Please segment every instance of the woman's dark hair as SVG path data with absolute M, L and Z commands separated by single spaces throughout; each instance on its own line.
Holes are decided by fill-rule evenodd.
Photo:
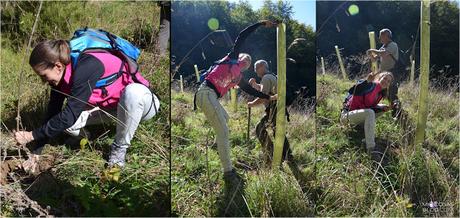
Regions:
M 65 40 L 46 40 L 37 44 L 31 53 L 29 60 L 29 64 L 32 68 L 37 69 L 48 69 L 54 67 L 56 62 L 60 62 L 65 65 L 69 64 L 71 60 L 70 57 L 70 48 L 69 43 Z

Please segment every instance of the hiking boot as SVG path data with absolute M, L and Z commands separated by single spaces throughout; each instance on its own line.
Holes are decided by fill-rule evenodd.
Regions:
M 243 198 L 244 192 L 244 181 L 238 173 L 234 169 L 224 173 L 224 195 L 223 202 L 221 210 L 220 215 L 225 216 L 247 216 L 245 203 Z
M 237 199 L 239 194 L 240 195 L 244 185 L 244 181 L 241 177 L 236 171 L 235 169 L 232 169 L 232 171 L 226 172 L 224 174 L 224 190 L 227 197 L 226 201 L 230 204 L 234 201 L 236 197 Z
M 382 159 L 382 154 L 378 151 L 373 148 L 374 149 L 368 149 L 367 153 L 368 153 L 370 157 L 373 162 L 380 163 Z
M 126 148 L 118 146 L 115 143 L 111 145 L 111 151 L 109 157 L 108 166 L 109 168 L 117 165 L 121 168 L 123 168 L 125 164 Z
M 398 100 L 394 100 L 392 103 L 392 110 L 391 115 L 395 121 L 396 120 L 399 118 L 399 117 L 401 113 L 401 102 Z
M 235 169 L 231 169 L 233 170 L 224 173 L 224 176 L 225 188 L 233 190 L 233 189 L 237 190 L 237 188 L 242 187 L 244 182 L 240 175 L 237 173 Z

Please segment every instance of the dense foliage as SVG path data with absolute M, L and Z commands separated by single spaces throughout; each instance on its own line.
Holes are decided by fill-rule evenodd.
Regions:
M 261 20 L 276 20 L 283 21 L 287 25 L 286 36 L 286 46 L 293 42 L 295 38 L 305 38 L 307 41 L 304 46 L 305 48 L 300 50 L 303 60 L 307 61 L 305 69 L 302 73 L 292 73 L 295 75 L 290 76 L 288 71 L 288 81 L 303 81 L 303 86 L 307 86 L 311 92 L 310 96 L 314 96 L 315 84 L 314 76 L 315 66 L 315 35 L 312 27 L 298 22 L 292 18 L 293 13 L 293 8 L 288 1 L 280 1 L 274 2 L 267 0 L 259 10 L 254 11 L 246 0 L 235 3 L 220 1 L 177 1 L 172 3 L 172 46 L 171 53 L 175 58 L 175 63 L 178 64 L 185 57 L 186 61 L 181 66 L 175 77 L 179 79 L 179 74 L 186 76 L 190 76 L 194 75 L 194 69 L 193 65 L 196 64 L 200 70 L 207 69 L 216 61 L 222 58 L 230 51 L 231 47 L 239 32 L 243 30 L 244 28 Z M 277 65 L 276 38 L 276 28 L 264 29 L 266 28 L 260 28 L 249 36 L 243 47 L 243 52 L 249 53 L 252 57 L 253 62 L 260 59 L 268 61 L 271 69 L 276 69 Z M 201 42 L 196 49 L 192 51 L 190 55 L 186 57 L 186 54 L 204 37 L 212 31 L 208 26 L 208 20 L 215 17 L 219 22 L 219 30 L 227 30 L 224 32 L 216 32 Z M 300 10 L 295 13 L 302 13 Z M 249 71 L 253 71 L 252 66 Z
M 420 45 L 419 25 L 420 19 L 420 1 L 352 1 L 342 2 L 318 1 L 317 6 L 317 55 L 326 57 L 335 54 L 334 48 L 335 44 L 344 49 L 341 51 L 344 56 L 363 54 L 369 47 L 368 31 L 375 31 L 377 38 L 379 31 L 383 28 L 388 28 L 392 30 L 393 34 L 393 40 L 398 43 L 400 49 L 405 53 L 404 60 L 408 62 L 411 55 L 415 58 L 417 69 L 419 65 Z M 454 1 L 434 1 L 431 5 L 431 48 L 430 65 L 433 70 L 430 76 L 436 78 L 445 76 L 450 77 L 458 75 L 459 71 L 459 10 L 458 3 Z M 351 5 L 356 5 L 359 9 L 359 13 L 352 16 L 348 10 Z M 349 66 L 352 75 L 356 73 L 353 66 Z M 381 43 L 377 43 L 378 48 Z M 347 63 L 352 65 L 352 61 Z

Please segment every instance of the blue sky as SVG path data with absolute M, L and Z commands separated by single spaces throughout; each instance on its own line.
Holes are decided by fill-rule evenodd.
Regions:
M 316 2 L 313 0 L 289 0 L 290 3 L 293 7 L 294 14 L 293 17 L 296 20 L 307 25 L 311 25 L 315 31 L 316 27 L 315 28 L 316 23 Z M 257 10 L 262 7 L 263 3 L 263 0 L 249 0 L 248 2 L 251 4 L 254 10 Z M 240 0 L 228 0 L 231 2 L 237 2 Z M 272 0 L 272 2 L 276 2 L 276 0 Z

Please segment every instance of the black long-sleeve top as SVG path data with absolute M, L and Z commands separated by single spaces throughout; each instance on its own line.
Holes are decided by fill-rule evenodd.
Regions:
M 253 32 L 260 26 L 264 24 L 264 22 L 260 22 L 247 27 L 247 28 L 241 31 L 235 41 L 234 45 L 231 50 L 228 56 L 231 59 L 238 59 L 238 57 L 241 51 L 242 46 L 248 36 Z M 238 84 L 238 85 L 242 90 L 251 95 L 257 97 L 265 99 L 269 99 L 271 97 L 255 89 L 251 86 L 250 86 L 248 82 L 243 79 L 241 79 Z
M 45 124 L 38 128 L 32 131 L 33 139 L 42 141 L 57 135 L 73 125 L 84 110 L 88 108 L 87 103 L 91 95 L 96 83 L 101 77 L 103 74 L 105 69 L 102 63 L 98 59 L 91 55 L 87 54 L 82 54 L 79 59 L 78 65 L 72 74 L 72 83 L 70 97 L 67 96 L 57 91 L 57 87 L 53 86 L 50 95 L 50 102 L 49 100 Z M 67 98 L 66 106 L 62 110 L 63 102 Z M 63 81 L 64 77 L 63 75 L 61 82 Z

